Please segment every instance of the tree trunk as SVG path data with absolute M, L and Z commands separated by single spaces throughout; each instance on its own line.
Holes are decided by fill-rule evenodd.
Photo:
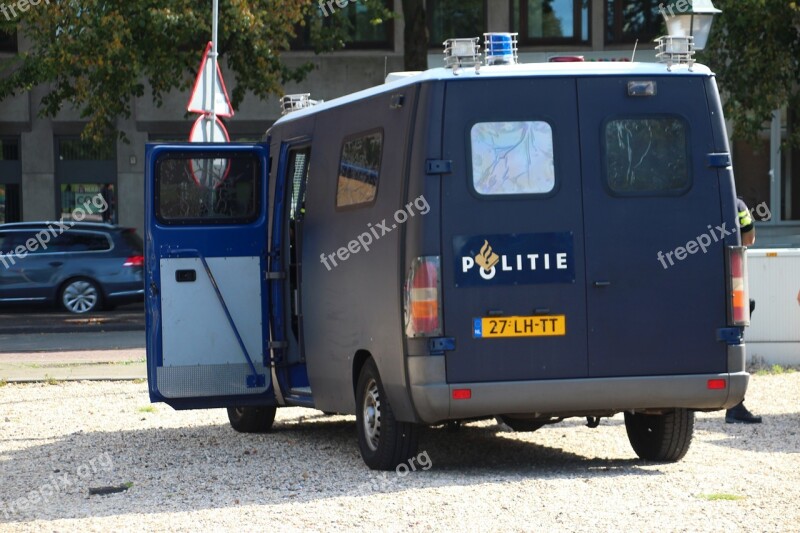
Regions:
M 429 39 L 426 21 L 426 16 L 424 0 L 402 0 L 403 12 L 405 25 L 404 34 L 404 69 L 408 71 L 426 70 L 428 68 L 427 59 Z

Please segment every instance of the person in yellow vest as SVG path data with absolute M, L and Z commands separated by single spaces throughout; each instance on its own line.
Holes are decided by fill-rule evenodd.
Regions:
M 743 200 L 737 198 L 738 225 L 741 237 L 742 246 L 750 246 L 754 244 L 755 240 L 755 232 L 752 214 Z M 762 417 L 752 414 L 744 405 L 744 400 L 727 411 L 725 418 L 726 423 L 746 423 L 750 424 L 762 422 Z M 750 299 L 750 307 L 751 315 L 755 307 L 755 301 Z

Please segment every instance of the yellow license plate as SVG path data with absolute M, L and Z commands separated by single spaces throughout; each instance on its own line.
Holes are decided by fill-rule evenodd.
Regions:
M 564 336 L 566 332 L 566 324 L 565 315 L 553 315 L 551 316 L 520 316 L 485 318 L 475 318 L 473 324 L 473 337 L 478 338 L 528 337 L 543 336 Z

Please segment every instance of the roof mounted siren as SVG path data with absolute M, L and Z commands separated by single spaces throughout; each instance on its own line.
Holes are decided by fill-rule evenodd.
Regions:
M 313 106 L 323 102 L 322 100 L 310 100 L 310 93 L 301 93 L 299 94 L 294 94 L 286 95 L 281 98 L 281 103 L 282 115 L 285 115 L 291 112 Z
M 476 73 L 478 73 L 481 64 L 479 38 L 474 36 L 473 38 L 456 38 L 444 40 L 444 56 L 445 68 L 452 68 L 455 75 L 461 67 L 475 66 Z
M 496 65 L 518 64 L 518 33 L 509 33 L 493 32 L 484 34 L 485 61 L 487 66 Z

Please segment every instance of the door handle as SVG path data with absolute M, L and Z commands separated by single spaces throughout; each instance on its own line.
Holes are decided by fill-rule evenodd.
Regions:
M 49 262 L 49 265 L 53 267 L 59 267 L 63 265 L 63 262 L 59 261 L 52 261 L 54 262 Z
M 593 285 L 597 288 L 602 288 L 611 286 L 611 282 L 609 281 L 602 280 L 600 281 L 595 281 Z
M 176 282 L 192 282 L 196 281 L 196 271 L 193 269 L 187 269 L 183 270 L 176 270 L 175 274 Z

